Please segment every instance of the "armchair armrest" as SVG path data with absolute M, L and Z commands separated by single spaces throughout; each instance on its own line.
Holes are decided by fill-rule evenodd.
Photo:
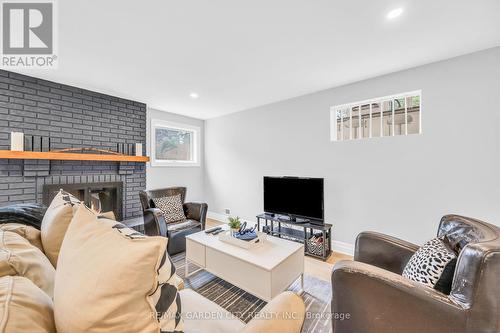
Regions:
M 303 300 L 297 295 L 289 291 L 287 291 L 280 294 L 269 302 L 244 328 L 242 333 L 272 333 L 277 332 L 296 333 L 300 333 L 303 325 L 305 314 L 305 306 Z
M 202 230 L 206 229 L 205 228 L 206 217 L 208 209 L 208 205 L 205 203 L 196 203 L 188 202 L 190 203 L 185 203 L 183 204 L 184 212 L 187 218 L 190 219 L 198 221 L 202 224 Z
M 358 235 L 356 240 L 354 260 L 376 266 L 397 274 L 401 274 L 405 266 L 413 254 L 418 250 L 418 246 L 409 242 L 377 232 L 363 232 Z
M 151 236 L 159 236 L 168 237 L 167 232 L 167 226 L 161 210 L 157 208 L 149 208 L 143 211 L 144 225 L 146 235 Z
M 396 274 L 374 266 L 354 261 L 340 261 L 334 266 L 332 274 L 332 313 L 339 314 L 349 314 L 349 319 L 337 320 L 333 317 L 333 333 L 354 332 L 386 333 L 397 332 L 415 333 L 420 332 L 464 332 L 467 314 L 464 309 L 450 300 L 446 295 Z

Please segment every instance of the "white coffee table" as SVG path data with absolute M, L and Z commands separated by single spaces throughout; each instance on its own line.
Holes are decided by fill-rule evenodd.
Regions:
M 218 239 L 218 235 L 210 235 L 202 231 L 197 233 L 191 234 L 186 237 L 186 277 L 202 269 L 207 271 L 264 300 L 269 301 L 283 291 L 299 278 L 301 279 L 301 289 L 303 289 L 304 259 L 304 245 L 296 242 L 269 236 L 265 242 L 258 247 L 247 250 L 234 245 L 223 242 Z M 201 268 L 188 274 L 188 262 L 192 263 Z

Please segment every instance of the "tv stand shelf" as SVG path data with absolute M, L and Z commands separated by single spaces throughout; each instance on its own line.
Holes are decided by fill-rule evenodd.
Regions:
M 323 260 L 327 259 L 331 252 L 331 231 L 332 225 L 327 223 L 321 224 L 316 224 L 309 222 L 297 222 L 285 219 L 280 216 L 267 214 L 264 213 L 256 216 L 257 220 L 257 227 L 260 232 L 261 228 L 261 221 L 263 231 L 266 231 L 269 235 L 305 244 L 304 245 L 304 253 L 307 255 L 319 258 Z M 314 246 L 309 240 L 314 234 L 319 235 L 320 233 L 324 241 L 318 246 Z

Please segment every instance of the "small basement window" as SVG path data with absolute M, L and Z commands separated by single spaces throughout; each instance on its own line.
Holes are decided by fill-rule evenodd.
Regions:
M 379 137 L 386 137 L 421 133 L 421 91 L 414 91 L 395 95 L 375 98 L 368 100 L 330 107 L 331 128 L 331 141 L 340 141 Z
M 151 124 L 151 162 L 153 166 L 200 166 L 200 127 L 152 119 Z

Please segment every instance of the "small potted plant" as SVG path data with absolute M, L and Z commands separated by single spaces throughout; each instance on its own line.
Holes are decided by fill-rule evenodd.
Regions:
M 228 226 L 229 226 L 231 230 L 231 234 L 237 233 L 241 225 L 241 222 L 239 217 L 230 217 L 232 216 L 228 217 Z

